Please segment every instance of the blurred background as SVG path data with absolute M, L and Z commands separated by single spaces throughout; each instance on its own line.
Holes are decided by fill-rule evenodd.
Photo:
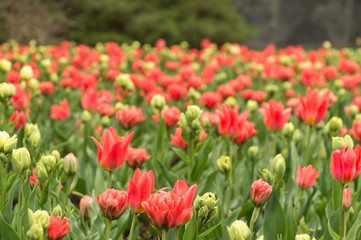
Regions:
M 98 42 L 114 41 L 118 43 L 136 41 L 154 44 L 158 38 L 164 38 L 168 45 L 178 43 L 184 40 L 188 41 L 191 47 L 199 47 L 201 39 L 207 38 L 219 44 L 226 42 L 238 42 L 260 50 L 269 44 L 274 44 L 278 47 L 301 44 L 307 48 L 319 48 L 325 40 L 330 40 L 334 48 L 361 46 L 361 0 L 222 0 L 53 0 L 0 0 L 0 43 L 12 38 L 26 45 L 33 38 L 40 44 L 55 44 L 65 40 L 69 40 L 84 44 L 94 45 Z

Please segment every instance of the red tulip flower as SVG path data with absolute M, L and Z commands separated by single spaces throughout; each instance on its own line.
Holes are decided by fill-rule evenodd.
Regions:
M 151 195 L 148 200 L 141 203 L 144 210 L 147 215 L 151 220 L 151 225 L 164 228 L 174 228 L 179 226 L 184 225 L 190 221 L 192 217 L 192 210 L 193 212 L 192 204 L 197 186 L 195 184 L 189 188 L 181 181 L 175 184 L 173 192 L 169 192 L 159 191 Z
M 50 119 L 56 119 L 54 120 L 64 121 L 69 117 L 70 113 L 70 109 L 68 103 L 69 102 L 65 99 L 60 102 L 60 106 L 56 105 L 52 105 L 51 108 L 51 112 Z
M 284 108 L 281 102 L 277 103 L 275 100 L 271 100 L 267 103 L 263 103 L 261 107 L 258 111 L 263 115 L 263 121 L 266 127 L 271 131 L 280 131 L 282 130 L 285 123 L 287 123 L 292 110 L 291 108 L 288 108 L 284 110 Z
M 97 202 L 100 209 L 102 213 L 102 215 L 110 220 L 115 220 L 119 218 L 127 209 L 127 204 L 128 194 L 126 190 L 121 191 L 113 189 L 107 189 L 106 191 L 96 197 Z
M 91 137 L 94 141 L 98 148 L 97 158 L 100 165 L 104 170 L 111 172 L 117 170 L 125 162 L 127 155 L 129 145 L 133 137 L 134 131 L 126 137 L 122 137 L 118 136 L 114 128 L 109 128 L 100 139 L 102 144 L 101 144 L 93 137 Z
M 345 146 L 342 147 L 341 150 L 338 150 L 332 153 L 331 160 L 330 170 L 332 175 L 336 180 L 342 184 L 350 183 L 358 176 L 361 170 L 360 162 L 361 158 L 360 151 L 361 153 L 361 148 L 358 144 L 355 149 L 349 148 L 345 152 Z
M 171 140 L 170 144 L 177 147 L 184 149 L 187 149 L 187 143 L 183 140 L 182 135 L 182 129 L 183 128 L 180 127 L 176 128 L 175 133 L 174 135 L 171 134 L 170 136 Z M 200 132 L 200 136 L 201 140 L 198 143 L 198 144 L 204 140 L 207 136 L 207 133 L 201 128 Z
M 317 172 L 312 166 L 313 165 L 310 165 L 307 167 L 302 168 L 301 166 L 298 166 L 297 171 L 297 185 L 302 189 L 310 189 L 314 184 L 320 173 L 321 172 Z
M 65 217 L 64 217 L 63 221 L 60 216 L 54 217 L 56 216 L 50 216 L 49 218 L 50 222 L 49 227 L 47 231 L 47 239 L 50 240 L 62 240 L 64 236 L 65 236 L 69 233 L 70 229 L 69 223 L 69 219 Z
M 306 97 L 302 98 L 304 97 L 299 96 L 300 102 L 301 104 L 299 110 L 299 115 L 301 119 L 309 125 L 312 126 L 322 121 L 324 118 L 326 114 L 329 102 L 329 96 L 330 92 L 328 91 L 320 96 L 318 89 L 312 90 L 308 87 Z
M 351 206 L 352 202 L 352 198 L 351 189 L 349 188 L 345 188 L 343 192 L 342 207 L 344 211 L 348 211 Z
M 354 121 L 353 124 L 352 129 L 350 129 L 350 133 L 357 141 L 361 142 L 361 120 L 357 120 L 359 121 Z
M 21 128 L 24 128 L 26 124 L 26 120 L 27 118 L 24 112 L 22 111 L 18 112 L 20 111 L 15 110 L 13 114 L 10 118 L 9 121 L 9 123 L 13 123 L 16 122 L 13 129 L 16 131 Z
M 154 186 L 154 178 L 153 171 L 146 172 L 142 175 L 138 167 L 133 175 L 133 179 L 128 180 L 128 205 L 131 210 L 136 213 L 140 213 L 144 212 L 144 210 L 141 204 L 144 201 L 148 200 L 148 199 L 153 192 Z
M 53 92 L 54 90 L 54 86 L 52 82 L 48 81 L 44 82 L 41 82 L 38 87 L 39 91 L 44 95 L 46 96 L 50 96 Z
M 222 96 L 220 93 L 216 92 L 204 92 L 200 98 L 198 102 L 208 108 L 216 108 L 218 105 L 222 100 Z
M 261 179 L 260 179 L 256 181 L 251 185 L 251 199 L 253 203 L 256 207 L 261 207 L 266 204 L 267 200 L 268 201 L 272 194 L 272 186 L 270 185 L 266 182 Z
M 93 201 L 92 197 L 88 196 L 89 195 L 84 195 L 81 199 L 79 205 L 79 207 L 82 217 L 86 218 L 90 218 L 91 210 L 91 206 Z
M 181 113 L 181 111 L 176 107 L 170 107 L 161 111 L 161 116 L 164 120 L 166 124 L 166 127 L 167 129 L 176 127 L 178 123 Z M 153 115 L 153 120 L 157 123 L 159 123 L 159 118 L 157 115 Z
M 132 128 L 136 125 L 142 122 L 146 119 L 143 114 L 141 108 L 138 108 L 134 106 L 132 106 L 128 109 L 126 109 L 118 110 L 116 113 L 116 119 L 117 121 L 123 128 L 128 129 Z
M 151 156 L 149 155 L 147 155 L 146 149 L 140 148 L 134 148 L 128 147 L 128 152 L 126 160 L 129 166 L 134 169 L 137 168 L 141 167 L 143 163 L 149 160 Z
M 10 100 L 12 104 L 16 110 L 22 110 L 27 109 L 30 103 L 30 93 L 31 92 L 27 93 L 25 91 L 20 85 L 16 84 L 15 85 L 15 96 L 10 99 Z

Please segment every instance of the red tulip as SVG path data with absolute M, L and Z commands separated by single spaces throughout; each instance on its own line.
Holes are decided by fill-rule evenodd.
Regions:
M 52 82 L 48 81 L 46 82 L 41 82 L 38 87 L 39 90 L 43 95 L 48 96 L 52 94 L 54 90 L 54 86 Z
M 134 148 L 128 147 L 128 152 L 126 160 L 129 166 L 134 169 L 137 168 L 141 167 L 143 163 L 149 160 L 151 156 L 149 155 L 147 155 L 146 149 L 140 148 Z
M 126 137 L 122 137 L 118 136 L 114 128 L 109 128 L 100 139 L 102 144 L 101 144 L 93 137 L 91 137 L 94 141 L 98 148 L 97 158 L 100 165 L 103 169 L 111 172 L 117 170 L 125 162 L 127 155 L 128 147 L 133 137 L 134 131 Z
M 267 103 L 263 103 L 261 107 L 258 111 L 263 115 L 263 121 L 266 127 L 271 131 L 278 131 L 282 130 L 285 123 L 287 123 L 292 110 L 291 108 L 288 108 L 284 110 L 284 108 L 281 102 L 277 103 L 275 100 L 271 100 Z
M 343 193 L 342 206 L 344 211 L 348 211 L 351 206 L 352 202 L 352 198 L 351 189 L 349 188 L 345 188 L 347 189 L 344 189 Z
M 50 119 L 56 119 L 54 120 L 64 121 L 69 117 L 70 113 L 70 109 L 68 103 L 69 102 L 65 99 L 60 102 L 60 106 L 56 105 L 52 105 L 51 108 L 51 112 Z
M 93 201 L 92 197 L 88 196 L 89 195 L 84 195 L 81 199 L 79 204 L 79 208 L 82 216 L 85 218 L 90 218 L 91 208 L 91 206 Z
M 128 109 L 126 109 L 118 110 L 116 113 L 116 119 L 117 121 L 123 128 L 128 129 L 132 128 L 136 125 L 142 122 L 146 119 L 143 115 L 142 110 L 141 108 L 137 108 L 136 106 L 132 106 Z
M 182 129 L 183 128 L 179 127 L 177 129 L 176 127 L 175 134 L 173 135 L 171 134 L 170 136 L 171 140 L 170 144 L 177 147 L 184 149 L 187 149 L 187 143 L 185 142 L 184 141 L 182 137 Z M 207 133 L 201 127 L 200 135 L 201 139 L 198 143 L 198 144 L 204 140 L 207 136 Z
M 159 191 L 151 195 L 147 201 L 142 202 L 141 206 L 142 205 L 146 214 L 151 220 L 151 224 L 154 226 L 169 228 L 174 228 L 179 226 L 184 225 L 190 221 L 192 217 L 192 204 L 197 186 L 195 184 L 189 188 L 183 182 L 185 181 L 181 181 L 176 183 L 173 192 L 169 192 Z
M 253 203 L 256 207 L 261 207 L 266 204 L 267 200 L 268 201 L 272 194 L 272 186 L 270 185 L 266 182 L 261 179 L 259 179 L 252 184 L 251 189 L 251 199 Z
M 142 175 L 138 167 L 133 175 L 133 179 L 128 180 L 128 205 L 131 210 L 136 213 L 140 213 L 144 212 L 144 210 L 141 204 L 142 202 L 147 200 L 153 192 L 154 186 L 154 178 L 153 171 L 146 172 Z
M 176 127 L 178 123 L 181 113 L 181 111 L 176 107 L 170 107 L 161 111 L 161 116 L 164 120 L 166 124 L 167 129 Z M 153 115 L 153 120 L 157 123 L 159 123 L 159 118 L 157 115 Z
M 302 189 L 307 189 L 311 188 L 314 184 L 320 173 L 321 172 L 317 172 L 312 166 L 313 165 L 310 165 L 307 167 L 302 168 L 301 166 L 298 166 L 297 171 L 297 185 Z
M 338 181 L 343 184 L 349 183 L 353 181 L 359 174 L 361 170 L 360 162 L 361 160 L 361 153 L 360 155 L 361 148 L 358 144 L 355 149 L 349 148 L 345 152 L 345 146 L 342 147 L 341 150 L 338 150 L 332 153 L 331 160 L 330 170 L 333 177 Z
M 47 231 L 47 239 L 50 240 L 62 240 L 64 236 L 65 236 L 69 233 L 70 229 L 69 223 L 69 219 L 65 217 L 64 217 L 63 221 L 60 216 L 54 217 L 56 216 L 50 216 L 49 218 L 50 222 L 49 227 Z
M 309 89 L 308 87 L 306 97 L 302 98 L 304 97 L 299 96 L 300 101 L 301 103 L 299 111 L 300 117 L 301 119 L 309 125 L 314 125 L 318 123 L 323 120 L 326 114 L 328 105 L 329 103 L 329 91 L 321 95 L 320 95 L 318 90 L 316 89 L 312 91 L 310 87 Z
M 16 84 L 15 85 L 15 96 L 10 99 L 10 100 L 12 104 L 15 108 L 17 110 L 23 110 L 27 108 L 29 106 L 30 102 L 30 93 L 31 92 L 27 93 L 25 91 L 20 85 Z
M 111 220 L 115 220 L 119 218 L 127 209 L 127 204 L 128 194 L 126 190 L 121 191 L 113 189 L 107 189 L 106 191 L 96 197 L 97 202 L 100 209 L 103 215 L 107 218 Z
M 14 131 L 16 131 L 21 128 L 24 128 L 26 124 L 26 118 L 27 120 L 25 113 L 22 111 L 18 112 L 20 111 L 15 110 L 13 114 L 10 118 L 9 121 L 9 123 L 13 123 L 16 122 L 14 126 Z
M 216 108 L 218 105 L 222 100 L 222 96 L 220 93 L 216 92 L 204 92 L 200 98 L 198 102 L 208 108 Z
M 94 88 L 88 88 L 87 90 L 81 93 L 81 104 L 84 110 L 94 111 L 97 110 L 98 104 L 98 94 Z
M 361 120 L 357 120 L 359 121 L 354 121 L 353 124 L 352 129 L 350 129 L 350 133 L 357 141 L 361 142 Z

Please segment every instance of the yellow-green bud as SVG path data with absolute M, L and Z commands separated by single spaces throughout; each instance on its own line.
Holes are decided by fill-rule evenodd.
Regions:
M 207 207 L 205 206 L 204 206 L 200 208 L 198 212 L 198 217 L 202 219 L 206 219 L 208 217 L 209 211 Z
M 295 129 L 294 133 L 293 131 L 292 139 L 296 142 L 302 139 L 302 134 L 300 130 L 299 129 Z
M 4 72 L 9 72 L 11 70 L 12 64 L 11 62 L 6 59 L 0 59 L 0 70 Z
M 251 146 L 250 148 L 249 146 L 247 153 L 249 158 L 252 160 L 256 159 L 257 156 L 259 152 L 259 147 L 257 146 Z
M 231 240 L 251 240 L 252 234 L 251 230 L 248 227 L 246 223 L 240 220 L 236 220 L 236 221 L 232 223 L 230 227 L 227 226 L 227 229 Z
M 196 91 L 193 87 L 191 87 L 188 92 L 188 98 L 194 100 L 194 101 L 198 100 L 201 96 L 200 92 Z
M 333 116 L 329 121 L 328 121 L 323 130 L 323 132 L 327 133 L 331 133 L 333 135 L 338 135 L 343 125 L 343 122 L 341 118 Z
M 22 176 L 24 172 L 25 171 L 30 168 L 31 160 L 29 151 L 25 148 L 20 148 L 18 149 L 14 149 L 12 155 L 13 159 L 12 160 L 12 165 L 15 172 L 18 176 Z
M 37 224 L 33 224 L 27 232 L 27 237 L 31 240 L 42 240 L 43 238 L 44 230 L 41 226 L 40 224 L 36 223 Z
M 290 82 L 286 81 L 287 82 L 283 82 L 282 85 L 282 89 L 285 91 L 292 89 L 292 84 Z
M 281 181 L 282 180 L 285 173 L 286 167 L 285 161 L 284 157 L 280 154 L 279 154 L 273 159 L 272 168 L 275 182 L 277 183 Z
M 178 124 L 181 128 L 186 128 L 188 124 L 186 117 L 184 113 L 181 113 L 181 115 L 179 119 Z
M 279 87 L 276 85 L 270 84 L 265 87 L 265 91 L 270 94 L 273 94 L 278 92 L 279 91 Z
M 54 83 L 57 83 L 59 80 L 59 78 L 57 74 L 55 73 L 54 73 L 50 75 L 50 81 Z
M 100 61 L 103 63 L 107 63 L 109 60 L 109 56 L 104 54 L 103 53 L 100 57 Z
M 197 72 L 198 71 L 202 68 L 201 67 L 199 63 L 193 63 L 192 66 L 193 71 Z
M 56 163 L 56 158 L 52 155 L 43 155 L 40 160 L 45 168 L 47 172 L 52 172 L 50 171 L 54 170 Z
M 36 148 L 38 148 L 40 146 L 41 140 L 41 136 L 40 131 L 35 131 L 37 132 L 33 132 L 30 136 L 29 139 L 31 144 Z
M 34 218 L 35 224 L 37 223 L 41 225 L 43 229 L 49 228 L 48 227 L 50 222 L 49 221 L 49 215 L 47 211 L 41 210 L 37 210 L 34 214 L 33 212 L 33 216 Z
M 293 132 L 294 132 L 294 127 L 293 123 L 289 122 L 290 123 L 286 123 L 283 128 L 282 130 L 282 134 L 286 137 L 290 138 L 291 137 Z
M 231 170 L 231 164 L 229 156 L 221 156 L 217 161 L 217 165 L 219 170 L 227 177 L 225 178 L 228 178 Z
M 15 94 L 15 86 L 13 84 L 7 83 L 1 83 L 0 86 L 0 99 L 8 99 L 14 96 Z
M 233 97 L 227 97 L 229 98 L 225 99 L 224 103 L 232 107 L 233 108 L 236 104 L 237 106 L 237 100 Z
M 260 237 L 255 240 L 264 240 L 264 236 L 262 234 Z
M 17 143 L 17 135 L 15 134 L 10 138 L 8 139 L 4 146 L 4 152 L 9 153 L 13 151 L 14 148 L 15 150 Z
M 42 162 L 39 161 L 36 166 L 36 174 L 39 181 L 39 183 L 42 187 L 42 185 L 46 185 L 48 178 L 48 174 L 45 167 Z
M 332 140 L 332 149 L 334 150 L 338 150 L 342 148 L 342 146 L 346 145 L 345 144 L 345 141 L 343 137 L 333 137 Z
M 333 82 L 333 86 L 338 89 L 341 89 L 343 86 L 343 84 L 341 80 L 339 79 L 338 79 Z
M 31 67 L 32 66 L 27 65 L 25 66 L 23 66 L 20 71 L 20 75 L 21 79 L 28 80 L 30 80 L 33 76 L 33 71 Z
M 290 66 L 292 62 L 292 58 L 290 56 L 286 55 L 281 55 L 279 61 L 280 59 L 280 63 L 285 66 Z
M 40 63 L 42 67 L 48 69 L 51 63 L 51 60 L 49 59 L 42 59 Z
M 338 98 L 342 99 L 342 98 L 346 96 L 347 92 L 347 90 L 343 88 L 342 88 L 338 90 L 337 94 Z
M 150 104 L 153 110 L 153 111 L 157 112 L 161 112 L 164 109 L 166 105 L 165 98 L 161 95 L 157 94 L 152 97 L 151 102 Z
M 355 147 L 354 146 L 354 143 L 350 135 L 349 136 L 348 134 L 344 136 L 345 146 L 346 149 L 351 148 Z
M 9 134 L 8 133 L 4 131 L 0 131 L 0 151 L 3 151 L 4 150 L 4 146 L 10 138 Z
M 57 163 L 59 160 L 60 160 L 61 156 L 58 150 L 53 150 L 51 153 L 51 155 L 55 157 Z
M 358 107 L 354 105 L 351 105 L 349 108 L 349 114 L 350 114 L 353 119 L 357 113 L 359 113 Z
M 252 100 L 248 100 L 246 105 L 247 109 L 248 110 L 252 112 L 253 111 L 257 110 L 258 108 L 258 103 L 256 101 Z
M 361 113 L 359 113 L 355 115 L 354 120 L 357 121 L 361 120 Z
M 321 159 L 325 159 L 327 157 L 327 153 L 324 142 L 322 141 L 319 146 L 318 155 Z
M 332 47 L 332 45 L 330 41 L 324 41 L 322 46 L 324 47 L 322 48 L 328 49 Z
M 108 126 L 110 123 L 110 118 L 107 116 L 103 116 L 101 119 L 101 124 L 104 126 Z
M 54 216 L 58 216 L 62 217 L 62 209 L 59 204 L 52 210 L 52 215 Z
M 72 175 L 76 173 L 78 168 L 78 161 L 74 154 L 72 153 L 68 153 L 64 158 L 63 162 L 63 166 L 64 170 L 67 175 Z
M 300 234 L 295 236 L 295 240 L 311 240 L 310 236 L 307 234 Z
M 202 111 L 198 106 L 194 105 L 190 105 L 189 107 L 188 105 L 185 113 L 186 118 L 188 122 L 191 122 L 195 120 L 199 120 L 202 114 Z
M 129 74 L 121 74 L 117 76 L 116 79 L 115 79 L 119 87 L 121 87 L 123 89 L 129 90 L 133 90 L 134 88 L 134 84 L 131 79 Z
M 130 108 L 128 107 L 130 106 L 121 102 L 118 102 L 116 103 L 114 109 L 115 107 L 115 111 L 126 109 Z
M 272 184 L 274 180 L 273 174 L 267 169 L 265 168 L 261 170 L 260 170 L 258 175 L 260 179 L 261 177 L 262 179 L 270 184 Z
M 88 123 L 91 119 L 92 117 L 90 112 L 86 110 L 85 109 L 82 113 L 81 118 L 84 123 Z
M 30 209 L 28 209 L 28 220 L 29 226 L 31 226 L 35 223 L 35 219 L 33 211 Z
M 34 91 L 37 91 L 38 90 L 39 82 L 37 79 L 33 78 L 31 78 L 29 82 L 29 84 L 30 88 Z

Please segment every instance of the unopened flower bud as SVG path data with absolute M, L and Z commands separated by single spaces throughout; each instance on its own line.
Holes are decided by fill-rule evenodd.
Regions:
M 4 151 L 5 153 L 9 153 L 13 151 L 14 148 L 15 150 L 17 143 L 17 135 L 15 134 L 10 138 L 8 139 L 4 146 Z
M 59 204 L 57 206 L 53 208 L 52 212 L 52 216 L 58 216 L 62 217 L 62 209 Z
M 258 103 L 256 101 L 252 100 L 248 100 L 246 105 L 247 109 L 248 110 L 252 112 L 253 111 L 257 110 L 258 108 Z
M 61 156 L 58 150 L 53 150 L 51 153 L 51 155 L 55 157 L 57 163 L 59 160 L 60 160 Z
M 25 148 L 20 148 L 18 149 L 14 149 L 12 155 L 13 159 L 12 162 L 13 168 L 15 172 L 18 176 L 23 176 L 24 171 L 25 171 L 30 168 L 31 160 L 29 151 Z
M 209 213 L 209 211 L 207 207 L 205 206 L 204 206 L 200 208 L 197 214 L 198 214 L 198 217 L 202 219 L 206 219 Z
M 282 89 L 285 91 L 292 89 L 292 84 L 290 82 L 286 81 L 287 82 L 283 82 L 282 85 Z
M 330 41 L 324 41 L 322 45 L 324 47 L 322 48 L 328 49 L 332 47 L 332 45 Z
M 39 86 L 39 81 L 37 79 L 33 78 L 32 77 L 29 81 L 29 86 L 33 91 L 37 91 Z
M 187 94 L 189 99 L 193 99 L 191 100 L 196 101 L 201 97 L 201 94 L 192 87 L 191 87 L 188 92 L 188 94 Z
M 46 185 L 48 178 L 48 174 L 46 170 L 46 169 L 41 161 L 39 161 L 36 166 L 36 175 L 38 179 L 39 184 L 42 186 L 42 185 Z
M 84 195 L 80 201 L 79 206 L 81 214 L 85 219 L 90 218 L 91 210 L 92 201 L 93 201 L 92 197 L 88 196 L 89 195 Z
M 110 118 L 107 116 L 103 116 L 101 119 L 101 124 L 104 126 L 108 126 L 110 123 Z
M 115 108 L 115 112 L 119 110 L 128 109 L 129 107 L 130 106 L 121 102 L 117 102 L 115 105 L 114 110 Z
M 181 128 L 186 128 L 188 124 L 186 117 L 184 113 L 181 113 L 181 115 L 179 119 L 178 124 Z
M 276 183 L 280 182 L 283 178 L 286 169 L 285 160 L 281 154 L 278 154 L 273 160 L 272 167 L 273 171 L 274 179 Z
M 166 105 L 165 98 L 161 95 L 157 94 L 152 97 L 151 102 L 150 104 L 153 110 L 153 111 L 157 112 L 161 112 L 164 109 Z
M 7 83 L 1 83 L 0 86 L 0 99 L 4 99 L 5 100 L 10 98 L 14 96 L 15 94 L 15 86 L 13 84 Z
M 227 229 L 231 240 L 251 240 L 252 234 L 251 230 L 248 227 L 246 223 L 240 220 L 236 220 L 236 221 L 232 223 L 230 227 L 227 226 Z
M 6 143 L 10 138 L 9 134 L 8 133 L 4 131 L 0 131 L 0 151 L 3 151 L 4 150 L 4 146 Z
M 115 79 L 119 87 L 123 88 L 121 89 L 129 90 L 129 91 L 134 89 L 134 84 L 131 79 L 129 74 L 121 74 L 117 76 L 116 79 Z
M 349 108 L 349 113 L 353 119 L 355 117 L 357 113 L 359 113 L 358 107 L 354 105 L 351 105 Z
M 350 209 L 352 202 L 352 198 L 351 189 L 349 188 L 345 188 L 347 189 L 344 189 L 343 193 L 342 206 L 344 211 L 348 211 Z
M 332 149 L 334 150 L 338 150 L 342 148 L 342 146 L 346 145 L 345 144 L 345 141 L 343 137 L 333 137 L 332 140 Z
M 84 123 L 88 123 L 91 119 L 92 117 L 90 112 L 86 110 L 85 109 L 82 113 L 81 118 Z
M 52 155 L 43 155 L 40 160 L 45 168 L 47 172 L 51 172 L 55 167 L 56 163 L 56 158 Z
M 279 87 L 276 85 L 272 84 L 268 84 L 265 88 L 265 91 L 269 94 L 274 94 L 278 92 L 279 91 Z
M 28 80 L 30 80 L 33 76 L 33 71 L 31 67 L 32 66 L 25 65 L 27 66 L 23 66 L 20 71 L 20 75 L 21 79 Z
M 41 140 L 41 135 L 39 129 L 38 131 L 34 131 L 29 137 L 30 143 L 36 148 L 38 148 L 40 146 Z
M 345 148 L 348 149 L 348 148 L 352 148 L 354 147 L 354 143 L 350 135 L 346 134 L 348 135 L 346 135 L 343 137 L 345 142 Z
M 188 105 L 185 113 L 186 118 L 188 122 L 191 122 L 195 120 L 199 120 L 202 114 L 202 111 L 198 106 L 194 105 L 190 105 L 189 107 Z
M 232 166 L 231 165 L 230 158 L 227 156 L 222 156 L 217 160 L 217 164 L 218 168 L 226 177 L 227 178 L 229 177 L 230 171 Z
M 44 230 L 45 229 L 48 228 L 50 222 L 49 221 L 49 215 L 47 211 L 41 210 L 37 210 L 37 211 L 33 213 L 33 217 L 35 225 L 36 224 L 40 224 Z
M 331 118 L 328 123 L 330 124 L 329 127 L 331 132 L 339 132 L 341 129 L 343 125 L 343 122 L 341 118 L 337 117 L 335 117 L 335 116 Z
M 282 130 L 282 134 L 286 137 L 289 138 L 291 137 L 293 132 L 294 132 L 294 127 L 293 123 L 289 122 L 290 123 L 286 123 L 283 128 Z
M 9 60 L 5 59 L 0 59 L 0 70 L 4 72 L 9 72 L 11 70 L 12 64 Z
M 341 80 L 339 79 L 338 79 L 333 82 L 333 86 L 338 89 L 341 89 L 343 86 L 343 84 Z
M 237 100 L 233 97 L 227 97 L 229 98 L 225 99 L 224 104 L 226 104 L 232 107 L 233 108 L 236 104 L 237 106 Z
M 37 223 L 32 225 L 31 225 L 30 229 L 27 232 L 27 237 L 31 240 L 42 240 L 43 238 L 44 231 L 41 225 Z
M 57 83 L 59 80 L 59 78 L 57 74 L 55 73 L 54 73 L 50 75 L 50 81 L 54 83 Z
M 78 168 L 78 161 L 76 157 L 73 153 L 68 153 L 64 158 L 63 162 L 63 166 L 64 170 L 67 175 L 72 175 L 76 173 Z
M 293 133 L 292 137 L 293 141 L 297 142 L 298 141 L 302 139 L 302 134 L 300 130 L 299 129 L 295 129 L 295 131 Z
M 247 153 L 249 158 L 252 160 L 256 159 L 257 156 L 259 152 L 259 147 L 257 146 L 251 146 L 250 148 L 249 146 Z
M 268 169 L 264 168 L 265 169 L 260 170 L 258 176 L 258 177 L 262 178 L 262 179 L 270 184 L 272 183 L 274 179 L 272 174 Z
M 261 179 L 256 180 L 251 186 L 251 192 L 250 190 L 251 199 L 253 203 L 256 207 L 260 207 L 264 206 L 271 196 L 272 194 L 272 186 L 270 185 L 266 182 Z

